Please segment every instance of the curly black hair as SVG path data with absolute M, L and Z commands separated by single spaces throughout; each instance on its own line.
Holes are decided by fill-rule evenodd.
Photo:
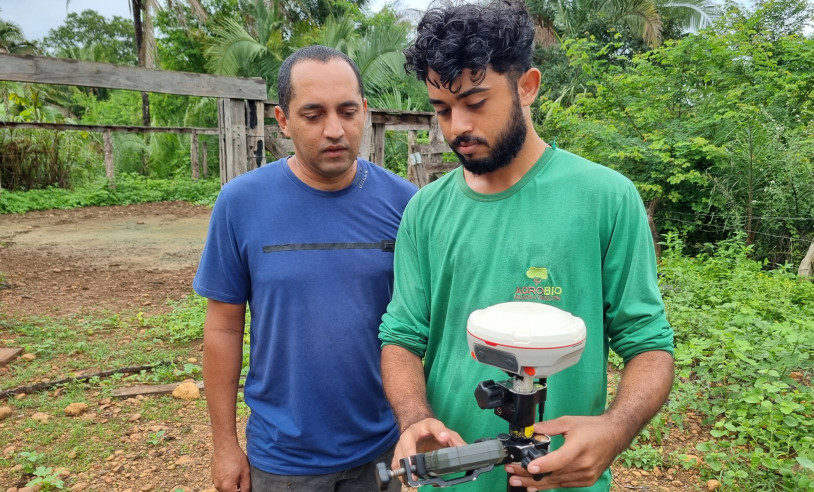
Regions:
M 428 10 L 418 24 L 416 41 L 403 52 L 406 58 L 405 69 L 409 72 L 414 72 L 420 81 L 426 82 L 429 68 L 439 73 L 441 86 L 455 92 L 453 85 L 465 69 L 471 69 L 471 81 L 477 85 L 483 81 L 487 67 L 498 73 L 516 77 L 531 68 L 531 59 L 534 34 L 534 25 L 523 1 L 517 0 L 497 0 L 485 5 L 470 4 L 456 5 L 452 4 Z

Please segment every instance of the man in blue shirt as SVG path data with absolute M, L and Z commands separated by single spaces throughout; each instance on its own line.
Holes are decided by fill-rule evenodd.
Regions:
M 281 129 L 294 142 L 295 154 L 239 176 L 223 187 L 212 212 L 206 246 L 192 287 L 208 300 L 204 336 L 204 378 L 214 444 L 212 471 L 215 487 L 222 492 L 281 490 L 311 491 L 375 490 L 375 463 L 390 460 L 399 432 L 381 386 L 378 324 L 393 291 L 393 247 L 403 208 L 417 188 L 400 177 L 357 156 L 363 134 L 367 106 L 358 69 L 347 56 L 331 48 L 312 46 L 295 52 L 281 66 L 278 85 L 279 106 L 274 111 Z M 247 302 L 251 312 L 250 363 L 243 394 L 251 412 L 246 431 L 247 453 L 240 448 L 236 427 L 236 405 Z

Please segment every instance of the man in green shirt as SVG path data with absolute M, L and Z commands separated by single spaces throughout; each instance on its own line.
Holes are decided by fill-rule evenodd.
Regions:
M 473 393 L 479 381 L 506 379 L 499 369 L 473 360 L 467 347 L 466 322 L 471 311 L 507 301 L 542 302 L 581 317 L 587 326 L 586 348 L 577 364 L 549 377 L 544 421 L 535 425 L 535 432 L 552 436 L 552 452 L 529 463 L 528 472 L 517 465 L 507 465 L 511 485 L 536 490 L 582 487 L 593 492 L 610 489 L 609 466 L 665 402 L 673 382 L 673 332 L 666 319 L 657 281 L 654 250 L 643 204 L 633 184 L 619 173 L 547 144 L 533 129 L 530 107 L 539 92 L 540 71 L 530 65 L 534 28 L 523 3 L 497 2 L 487 5 L 461 5 L 429 10 L 420 22 L 415 43 L 405 51 L 408 68 L 424 81 L 445 137 L 463 165 L 418 192 L 406 208 L 396 242 L 394 295 L 380 327 L 383 384 L 402 431 L 392 466 L 404 457 L 441 447 L 461 445 L 506 431 L 507 423 L 488 410 L 478 409 Z M 606 410 L 608 350 L 616 352 L 626 363 L 612 403 Z M 506 488 L 506 474 L 495 470 L 455 489 L 493 491 Z M 528 473 L 549 473 L 536 482 Z

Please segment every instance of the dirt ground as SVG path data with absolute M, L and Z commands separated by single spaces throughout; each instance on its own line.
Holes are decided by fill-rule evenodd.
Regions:
M 131 312 L 136 309 L 151 315 L 166 311 L 166 299 L 179 299 L 191 293 L 191 283 L 204 244 L 210 209 L 181 202 L 31 212 L 23 215 L 0 215 L 0 273 L 0 311 L 10 316 L 42 315 L 67 316 L 73 313 L 94 311 Z M 208 468 L 211 455 L 211 443 L 205 406 L 200 402 L 182 408 L 184 423 L 135 422 L 130 442 L 122 446 L 122 451 L 78 477 L 71 477 L 66 488 L 77 490 L 155 491 L 183 489 L 192 491 L 212 490 Z M 680 468 L 633 470 L 614 465 L 614 490 L 670 491 L 699 490 L 698 473 Z M 132 398 L 124 401 L 101 401 L 93 411 L 98 415 L 136 412 L 140 401 Z M 685 453 L 701 428 L 693 423 L 692 432 L 667 437 L 663 443 L 668 453 Z M 145 444 L 145 436 L 160 430 L 173 439 L 172 445 L 158 450 Z M 20 484 L 0 484 L 0 490 L 11 490 Z
M 39 314 L 64 315 L 85 308 L 127 311 L 138 305 L 162 305 L 166 298 L 177 299 L 190 293 L 192 280 L 204 244 L 210 208 L 180 202 L 110 207 L 92 207 L 70 210 L 37 211 L 21 215 L 0 215 L 0 251 L 0 271 L 5 274 L 8 288 L 0 291 L 3 309 L 12 314 L 35 315 Z

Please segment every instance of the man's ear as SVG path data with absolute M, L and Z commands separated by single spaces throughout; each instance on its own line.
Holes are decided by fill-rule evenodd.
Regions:
M 518 93 L 521 105 L 522 106 L 530 106 L 536 99 L 540 89 L 541 75 L 540 71 L 536 68 L 531 68 L 521 75 L 518 80 Z
M 287 119 L 284 112 L 280 106 L 275 106 L 274 111 L 275 120 L 276 119 L 281 130 L 286 137 L 291 138 L 291 137 L 287 130 Z

